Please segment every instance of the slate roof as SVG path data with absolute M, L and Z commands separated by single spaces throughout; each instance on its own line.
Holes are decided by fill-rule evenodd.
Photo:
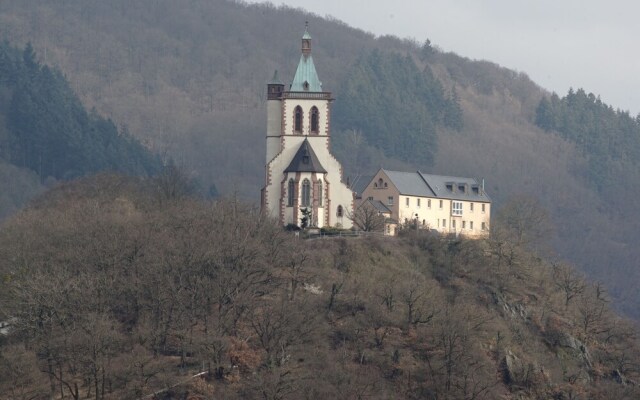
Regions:
M 292 172 L 307 172 L 326 173 L 327 171 L 323 168 L 311 146 L 307 139 L 305 139 L 296 153 L 288 167 L 284 171 L 285 173 Z
M 417 173 L 425 180 L 437 197 L 457 200 L 461 200 L 491 202 L 491 200 L 487 193 L 482 191 L 482 185 L 476 179 L 472 178 L 445 176 L 438 175 L 424 174 L 419 171 Z M 451 190 L 447 188 L 447 184 L 451 186 Z M 464 190 L 460 190 L 460 186 L 464 186 Z M 472 189 L 477 188 L 477 193 Z
M 391 211 L 385 204 L 378 200 L 367 200 L 367 202 L 371 204 L 375 209 L 381 213 L 386 213 L 390 214 L 392 212 Z
M 412 173 L 408 172 L 393 171 L 383 170 L 388 177 L 401 194 L 414 196 L 427 197 L 435 197 L 436 195 L 430 188 L 419 173 L 413 172 Z
M 373 178 L 373 176 L 367 176 L 357 175 L 352 181 L 350 187 L 351 190 L 356 193 L 357 196 L 361 196 L 364 191 Z
M 389 178 L 391 182 L 398 190 L 400 194 L 414 196 L 443 198 L 447 199 L 486 202 L 491 202 L 490 197 L 483 191 L 480 183 L 474 178 L 457 177 L 427 174 L 420 172 L 404 172 L 383 170 Z M 475 187 L 478 191 L 473 191 Z

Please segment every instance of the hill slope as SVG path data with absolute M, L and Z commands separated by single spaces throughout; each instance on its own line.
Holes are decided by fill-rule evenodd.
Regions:
M 0 3 L 0 35 L 18 44 L 32 41 L 43 62 L 60 67 L 85 105 L 128 127 L 131 133 L 154 149 L 171 154 L 207 184 L 214 181 L 222 193 L 235 193 L 257 200 L 263 177 L 264 84 L 276 68 L 282 77 L 291 77 L 299 54 L 299 38 L 305 18 L 309 20 L 314 40 L 314 59 L 325 88 L 333 91 L 337 98 L 335 107 L 338 111 L 350 76 L 358 60 L 376 51 L 408 57 L 415 63 L 416 71 L 434 76 L 443 91 L 443 98 L 455 101 L 462 108 L 462 123 L 459 130 L 439 124 L 432 132 L 436 136 L 425 142 L 438 145 L 433 158 L 395 158 L 399 155 L 379 144 L 365 125 L 344 124 L 345 131 L 334 131 L 336 150 L 348 173 L 367 173 L 383 164 L 386 168 L 425 169 L 430 172 L 484 178 L 497 209 L 513 195 L 525 195 L 536 199 L 549 210 L 557 231 L 554 247 L 561 257 L 572 259 L 594 279 L 604 281 L 625 312 L 638 316 L 640 298 L 635 284 L 640 278 L 635 262 L 640 256 L 637 215 L 611 206 L 610 199 L 596 189 L 589 177 L 589 159 L 576 144 L 555 133 L 547 134 L 534 124 L 537 107 L 545 93 L 525 76 L 488 62 L 479 62 L 392 37 L 378 38 L 340 23 L 292 9 L 267 5 L 248 6 L 238 2 L 194 0 L 131 1 L 121 0 L 48 3 L 11 0 Z M 413 136 L 400 123 L 386 141 L 406 147 L 405 139 Z M 627 197 L 633 210 L 640 197 L 633 188 Z M 388 110 L 403 110 L 395 105 Z
M 412 231 L 398 238 L 298 240 L 245 204 L 223 201 L 208 203 L 183 197 L 160 203 L 161 189 L 144 181 L 101 176 L 56 188 L 0 228 L 0 321 L 13 318 L 10 336 L 0 336 L 0 390 L 14 398 L 45 398 L 48 394 L 74 397 L 133 399 L 170 387 L 165 398 L 203 398 L 322 399 L 326 398 L 546 399 L 551 398 L 638 399 L 640 345 L 630 324 L 609 312 L 603 288 L 585 283 L 570 266 L 550 265 L 506 240 L 458 240 Z M 190 380 L 204 366 L 208 374 Z

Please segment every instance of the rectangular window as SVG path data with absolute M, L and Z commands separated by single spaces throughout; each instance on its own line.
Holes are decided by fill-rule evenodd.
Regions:
M 482 213 L 486 212 L 485 211 L 485 204 L 482 204 Z
M 443 207 L 443 200 L 440 200 L 439 203 L 439 208 L 442 209 Z
M 369 196 L 368 199 L 369 201 L 373 201 L 373 196 Z
M 417 200 L 417 207 L 419 208 L 421 205 L 421 200 L 419 197 Z
M 410 203 L 410 200 L 407 196 L 406 201 L 406 207 L 409 207 Z
M 394 201 L 393 202 L 393 198 L 394 197 L 390 196 L 388 198 L 388 205 L 393 205 Z
M 473 212 L 474 208 L 474 203 L 470 203 L 470 212 Z
M 456 201 L 452 202 L 452 215 L 459 216 L 461 216 L 463 213 L 463 203 L 461 202 Z
M 444 219 L 442 220 L 443 224 L 442 226 L 445 228 L 446 228 L 446 219 Z
M 472 230 L 473 230 L 473 221 L 470 221 L 469 224 L 469 229 Z
M 484 231 L 486 230 L 486 226 L 485 222 L 482 222 L 481 225 L 481 230 Z
M 456 220 L 452 220 L 452 228 L 455 229 L 456 227 Z
M 466 221 L 462 221 L 462 229 L 466 229 Z
M 427 204 L 427 206 L 430 210 L 431 206 L 431 199 L 428 199 Z

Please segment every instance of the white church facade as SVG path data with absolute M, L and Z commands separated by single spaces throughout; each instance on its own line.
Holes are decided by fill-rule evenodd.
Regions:
M 278 219 L 282 225 L 300 225 L 303 217 L 308 216 L 308 226 L 319 227 L 334 227 L 351 228 L 352 222 L 348 217 L 353 213 L 355 197 L 353 192 L 343 181 L 342 166 L 330 152 L 331 93 L 323 90 L 311 54 L 311 37 L 306 30 L 302 38 L 302 54 L 294 78 L 288 89 L 279 80 L 276 72 L 272 80 L 267 86 L 267 114 L 265 186 L 262 190 L 261 203 L 263 211 Z

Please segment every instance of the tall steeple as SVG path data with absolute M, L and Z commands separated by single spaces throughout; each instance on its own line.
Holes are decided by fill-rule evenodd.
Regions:
M 293 79 L 287 91 L 276 73 L 268 83 L 266 144 L 265 185 L 262 191 L 262 209 L 270 215 L 278 219 L 282 225 L 299 224 L 304 213 L 311 211 L 311 224 L 318 227 L 339 226 L 346 228 L 351 227 L 351 221 L 346 217 L 353 210 L 354 194 L 343 181 L 342 167 L 330 151 L 331 92 L 323 91 L 312 57 L 311 37 L 307 23 L 301 39 L 301 56 Z
M 293 92 L 322 92 L 322 83 L 319 79 L 311 54 L 311 36 L 308 31 L 308 21 L 305 26 L 305 31 L 302 37 L 302 43 L 301 50 L 302 54 L 292 83 L 290 89 Z

